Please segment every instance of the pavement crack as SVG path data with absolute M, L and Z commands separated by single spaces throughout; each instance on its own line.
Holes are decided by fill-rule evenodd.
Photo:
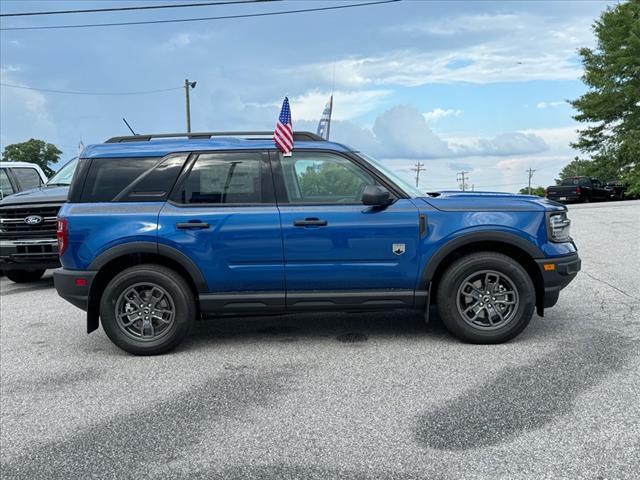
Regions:
M 608 282 L 599 278 L 598 278 L 584 270 L 582 270 L 582 273 L 586 275 L 592 279 L 598 282 L 606 285 L 620 293 L 630 298 L 640 301 L 640 298 L 637 298 L 624 291 Z

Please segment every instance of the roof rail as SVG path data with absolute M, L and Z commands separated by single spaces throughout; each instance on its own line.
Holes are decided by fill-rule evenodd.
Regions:
M 147 141 L 158 138 L 176 138 L 185 137 L 188 139 L 209 139 L 213 137 L 259 137 L 273 137 L 273 131 L 238 131 L 234 132 L 205 132 L 183 133 L 142 134 L 125 136 L 119 136 L 108 139 L 105 143 L 119 143 L 143 141 Z M 294 141 L 324 141 L 325 139 L 315 133 L 300 131 L 293 133 Z

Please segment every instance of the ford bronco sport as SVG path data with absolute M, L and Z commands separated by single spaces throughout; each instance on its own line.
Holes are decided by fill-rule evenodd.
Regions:
M 569 235 L 570 222 L 564 205 L 538 197 L 495 193 L 444 192 L 425 195 L 373 159 L 345 145 L 326 141 L 311 133 L 296 132 L 293 156 L 281 156 L 269 134 L 252 132 L 143 135 L 113 138 L 102 144 L 87 147 L 81 155 L 67 201 L 58 213 L 57 232 L 62 267 L 53 273 L 58 294 L 87 312 L 87 332 L 97 329 L 100 321 L 110 339 L 127 352 L 146 355 L 164 353 L 179 344 L 197 318 L 214 315 L 240 315 L 314 311 L 362 311 L 386 309 L 418 309 L 428 313 L 430 304 L 437 304 L 441 319 L 451 333 L 467 342 L 498 343 L 515 337 L 528 325 L 535 309 L 539 315 L 557 302 L 560 291 L 574 278 L 581 266 L 576 247 Z

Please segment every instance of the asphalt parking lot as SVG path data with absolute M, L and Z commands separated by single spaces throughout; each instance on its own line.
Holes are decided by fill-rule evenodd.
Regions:
M 639 478 L 640 466 L 640 201 L 570 206 L 573 232 L 583 260 L 583 270 L 544 318 L 535 317 L 528 329 L 510 344 L 477 347 L 457 342 L 435 321 L 425 327 L 421 316 L 414 313 L 303 315 L 201 322 L 186 342 L 172 354 L 148 358 L 129 356 L 110 343 L 102 330 L 86 336 L 83 313 L 56 296 L 50 273 L 36 284 L 18 285 L 0 278 L 0 320 L 1 478 L 204 478 L 366 479 L 371 478 L 582 478 L 605 479 Z

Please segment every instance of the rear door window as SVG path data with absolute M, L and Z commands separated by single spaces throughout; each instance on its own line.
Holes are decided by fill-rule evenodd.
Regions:
M 185 182 L 181 195 L 181 203 L 194 204 L 257 204 L 262 202 L 261 177 L 261 154 L 256 152 L 203 154 L 199 155 Z
M 22 190 L 36 188 L 42 185 L 42 181 L 38 173 L 35 169 L 31 168 L 20 167 L 12 169 L 17 180 Z

